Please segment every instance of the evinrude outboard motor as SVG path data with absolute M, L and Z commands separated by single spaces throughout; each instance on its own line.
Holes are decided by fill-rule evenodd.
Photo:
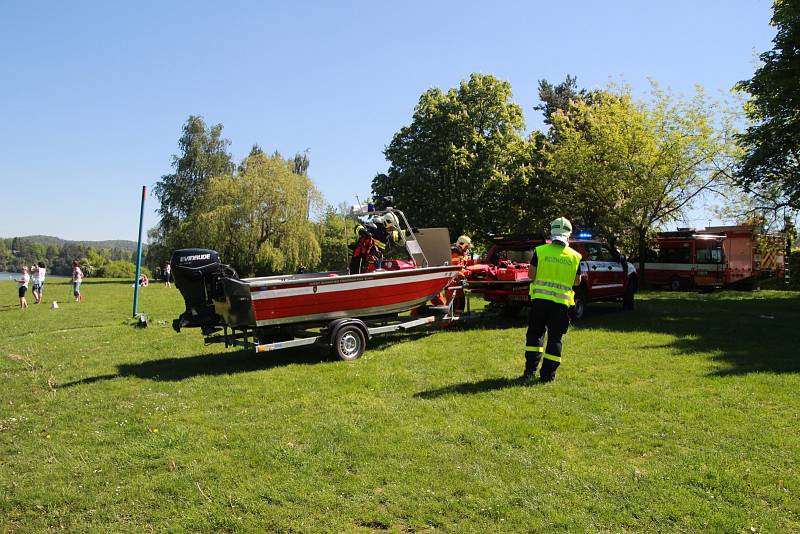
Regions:
M 179 249 L 174 252 L 171 260 L 172 270 L 176 286 L 180 291 L 185 301 L 186 311 L 173 321 L 173 328 L 179 332 L 182 327 L 202 327 L 205 332 L 223 324 L 220 316 L 215 312 L 214 299 L 223 297 L 222 280 L 226 275 L 236 276 L 229 267 L 220 263 L 218 253 L 212 250 L 202 249 Z

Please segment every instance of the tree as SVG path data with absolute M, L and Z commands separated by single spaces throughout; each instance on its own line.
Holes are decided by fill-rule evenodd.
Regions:
M 653 84 L 650 102 L 635 101 L 628 88 L 610 87 L 607 91 L 597 94 L 591 103 L 576 101 L 566 111 L 553 114 L 553 125 L 560 140 L 550 150 L 548 168 L 562 185 L 560 192 L 563 214 L 586 227 L 595 228 L 624 250 L 637 251 L 642 269 L 650 231 L 678 218 L 704 193 L 717 190 L 729 177 L 738 155 L 732 139 L 733 128 L 730 116 L 719 112 L 699 88 L 691 101 L 678 100 Z
M 213 176 L 220 176 L 232 173 L 234 168 L 230 155 L 227 151 L 231 141 L 222 137 L 223 126 L 219 124 L 208 127 L 200 116 L 191 115 L 183 126 L 183 133 L 179 141 L 180 154 L 172 156 L 172 165 L 174 170 L 172 174 L 163 175 L 155 187 L 155 193 L 160 202 L 159 213 L 161 218 L 160 223 L 166 232 L 192 213 L 197 198 L 203 194 L 208 180 Z
M 235 175 L 230 174 L 211 177 L 199 199 L 202 209 L 196 209 L 180 224 L 179 232 L 191 241 L 213 248 L 242 275 L 265 274 L 293 271 L 301 266 L 314 267 L 320 262 L 320 247 L 315 234 L 313 225 L 307 218 L 308 203 L 311 198 L 312 207 L 320 204 L 320 196 L 307 176 L 294 174 L 294 161 L 287 161 L 279 155 L 267 156 L 262 153 L 254 153 L 241 164 L 242 173 Z
M 377 196 L 394 196 L 396 206 L 404 211 L 416 226 L 447 226 L 455 235 L 480 230 L 493 230 L 497 229 L 495 193 L 519 168 L 519 158 L 525 153 L 524 122 L 521 107 L 511 101 L 511 85 L 490 75 L 472 74 L 468 81 L 462 81 L 458 87 L 444 92 L 436 87 L 422 94 L 415 109 L 411 124 L 400 129 L 384 152 L 390 166 L 387 173 L 378 175 L 372 180 L 373 193 Z
M 755 196 L 763 209 L 774 209 L 786 206 L 795 209 L 800 209 L 800 90 L 800 0 L 775 0 L 771 25 L 778 27 L 777 35 L 773 40 L 774 48 L 760 55 L 763 64 L 750 80 L 738 82 L 736 88 L 752 95 L 745 107 L 746 114 L 752 123 L 738 139 L 746 151 L 737 171 L 738 180 L 751 196 Z
M 354 240 L 353 223 L 348 221 L 342 210 L 337 211 L 333 206 L 328 205 L 325 209 L 321 219 L 317 226 L 318 237 L 321 253 L 320 269 L 324 271 L 331 271 L 342 270 L 347 268 L 351 252 L 348 246 Z

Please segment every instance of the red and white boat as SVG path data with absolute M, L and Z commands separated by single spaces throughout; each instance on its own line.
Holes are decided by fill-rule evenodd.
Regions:
M 410 260 L 385 260 L 381 269 L 359 274 L 340 272 L 309 273 L 240 279 L 233 270 L 221 263 L 215 251 L 203 249 L 183 249 L 173 252 L 172 263 L 175 282 L 186 302 L 186 311 L 172 323 L 177 332 L 186 327 L 200 327 L 207 337 L 224 328 L 227 339 L 227 329 L 238 330 L 260 343 L 275 339 L 279 331 L 284 338 L 288 327 L 295 329 L 345 324 L 341 320 L 352 319 L 356 325 L 380 318 L 390 318 L 423 305 L 447 286 L 459 270 L 459 265 L 429 266 L 426 257 L 411 231 L 405 243 Z M 400 211 L 394 211 L 410 230 L 409 225 Z M 370 336 L 369 328 L 364 326 L 364 340 Z

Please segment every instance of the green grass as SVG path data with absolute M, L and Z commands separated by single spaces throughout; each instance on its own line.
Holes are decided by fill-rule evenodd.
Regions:
M 800 350 L 800 295 L 780 292 L 648 293 L 641 296 L 635 312 L 622 312 L 618 304 L 591 305 L 586 321 L 570 330 L 565 341 L 565 361 L 554 384 L 522 386 L 515 380 L 523 368 L 524 320 L 479 320 L 448 331 L 413 332 L 375 338 L 363 359 L 349 363 L 327 360 L 312 348 L 264 355 L 204 346 L 198 331 L 175 332 L 167 325 L 183 309 L 179 293 L 156 285 L 142 290 L 140 307 L 152 319 L 148 329 L 129 326 L 132 290 L 128 284 L 86 281 L 84 303 L 69 302 L 66 283 L 48 283 L 45 299 L 64 301 L 58 310 L 32 305 L 26 312 L 16 308 L 16 286 L 0 282 L 0 465 L 0 531 L 185 532 L 254 531 L 314 532 L 425 531 L 472 532 L 609 531 L 800 532 Z

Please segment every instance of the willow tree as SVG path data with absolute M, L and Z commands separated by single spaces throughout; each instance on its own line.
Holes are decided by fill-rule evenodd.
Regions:
M 717 191 L 729 181 L 738 153 L 733 137 L 732 118 L 698 88 L 693 98 L 685 100 L 663 91 L 654 83 L 648 101 L 634 100 L 629 88 L 612 87 L 593 96 L 591 102 L 575 101 L 566 112 L 559 111 L 552 115 L 553 128 L 557 130 L 559 141 L 550 150 L 548 168 L 561 184 L 561 203 L 564 214 L 597 229 L 626 250 L 635 251 L 643 263 L 650 232 L 672 221 L 679 220 L 693 204 L 707 192 Z
M 314 226 L 308 218 L 309 207 L 320 206 L 321 196 L 308 176 L 294 172 L 296 162 L 282 158 L 279 154 L 268 156 L 256 150 L 242 162 L 236 175 L 227 174 L 210 178 L 194 212 L 183 222 L 181 231 L 190 236 L 197 242 L 215 250 L 242 275 L 265 274 L 296 271 L 299 267 L 314 267 L 319 264 L 321 253 Z

